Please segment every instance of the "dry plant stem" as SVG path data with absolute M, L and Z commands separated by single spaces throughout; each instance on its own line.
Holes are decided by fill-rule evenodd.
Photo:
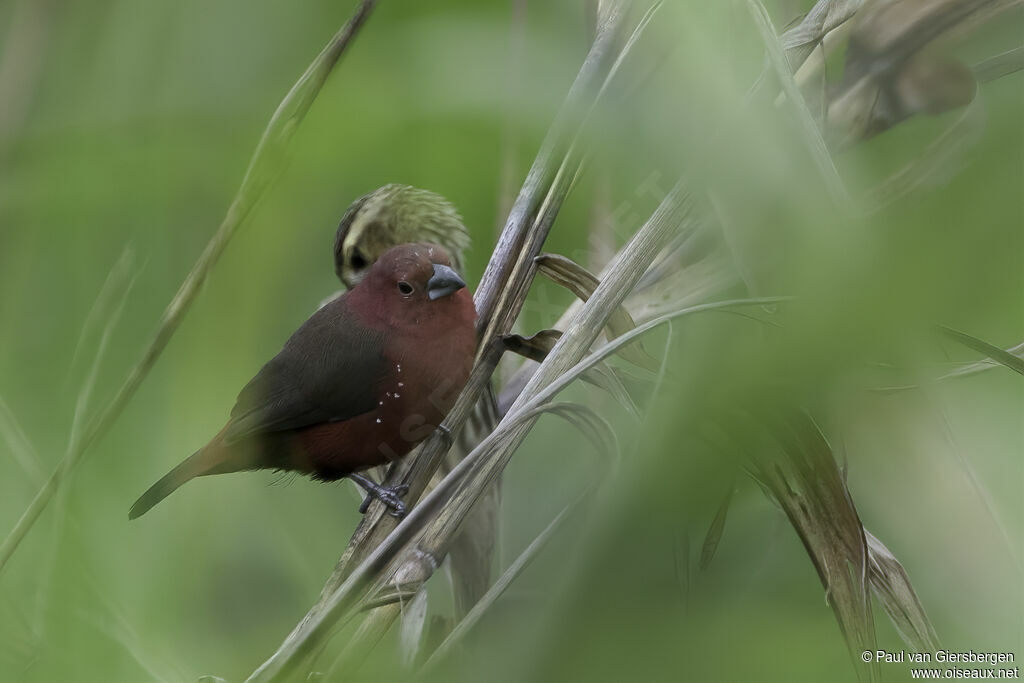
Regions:
M 617 38 L 622 26 L 629 2 L 621 1 L 603 4 L 596 38 L 589 54 L 567 97 L 566 104 L 554 121 L 510 213 L 495 250 L 495 255 L 507 256 L 498 260 L 492 259 L 482 278 L 475 297 L 481 321 L 481 329 L 488 329 L 509 316 L 510 311 L 501 311 L 498 303 L 503 293 L 507 292 L 513 272 L 525 268 L 532 273 L 532 259 L 539 251 L 525 257 L 521 249 L 532 232 L 530 228 L 560 168 L 557 160 L 561 159 L 575 136 L 582 109 L 596 98 L 594 90 L 603 80 L 610 67 Z M 517 259 L 506 257 L 511 255 L 519 255 Z
M 806 142 L 832 199 L 840 209 L 851 212 L 854 208 L 848 192 L 839 175 L 838 171 L 809 109 L 793 77 L 788 60 L 765 8 L 759 0 L 747 0 L 747 6 L 760 32 L 770 59 L 782 88 L 793 108 Z
M 845 641 L 859 679 L 877 680 L 879 673 L 877 662 L 864 664 L 859 655 L 863 651 L 875 651 L 876 643 L 868 582 L 869 560 L 864 528 L 850 495 L 841 471 L 835 464 L 833 451 L 811 417 L 803 411 L 785 412 L 774 419 L 757 418 L 758 428 L 778 445 L 778 450 L 758 448 L 750 451 L 754 476 L 779 504 L 799 537 L 814 565 Z
M 531 360 L 523 363 L 512 373 L 508 382 L 504 385 L 498 398 L 499 410 L 507 412 L 507 409 L 519 394 L 539 365 Z M 563 330 L 583 306 L 586 301 L 577 297 L 567 308 L 553 326 L 553 329 Z M 632 318 L 631 305 L 636 303 L 635 299 L 626 302 L 620 309 Z M 597 279 L 601 281 L 607 274 L 608 270 L 607 265 L 601 272 Z M 652 266 L 644 278 L 650 276 L 656 266 Z M 689 224 L 694 229 L 697 225 L 696 221 Z M 627 247 L 623 246 L 616 255 Z M 648 320 L 653 316 L 648 316 Z
M 822 78 L 826 67 L 826 62 L 828 58 L 844 45 L 853 27 L 854 22 L 846 21 L 824 35 L 820 42 L 820 48 L 811 53 L 794 73 L 794 79 L 799 88 L 803 88 L 816 79 Z M 786 95 L 780 94 L 775 103 L 779 105 Z
M 515 187 L 520 171 L 517 159 L 521 134 L 520 126 L 514 118 L 511 109 L 503 124 L 501 138 L 501 166 L 498 188 L 498 213 L 496 217 L 495 235 L 499 236 L 514 199 Z M 527 18 L 528 0 L 513 0 L 511 24 L 509 39 L 509 52 L 506 79 L 506 90 L 517 98 L 522 97 L 523 89 L 523 69 L 526 51 Z
M 875 595 L 886 611 L 903 640 L 920 652 L 934 652 L 940 648 L 939 639 L 925 613 L 903 567 L 887 547 L 867 530 L 864 530 L 869 552 L 869 576 Z
M 478 330 L 481 338 L 475 366 L 467 385 L 444 422 L 454 435 L 469 416 L 503 353 L 496 341 L 509 330 L 520 311 L 535 270 L 533 260 L 541 248 L 580 161 L 566 158 L 577 136 L 581 121 L 594 105 L 615 57 L 614 47 L 630 3 L 626 0 L 604 4 L 597 37 L 546 138 L 517 198 L 475 296 L 479 319 Z M 297 659 L 315 651 L 325 640 L 323 612 L 341 585 L 351 577 L 352 570 L 376 556 L 375 548 L 395 530 L 397 522 L 376 500 L 370 507 L 325 586 L 318 601 L 277 650 L 248 680 L 257 681 L 279 679 L 297 666 Z M 388 478 L 388 484 L 404 483 L 411 487 L 405 499 L 411 507 L 419 498 L 450 444 L 440 430 L 431 435 L 415 452 L 398 463 Z
M 598 269 L 610 262 L 615 250 L 615 238 L 611 216 L 611 209 L 609 200 L 611 184 L 606 155 L 602 154 L 597 162 L 595 185 L 591 199 L 590 214 L 588 218 L 588 266 L 592 269 Z M 600 0 L 589 0 L 586 4 L 587 24 L 592 33 L 596 29 L 596 21 Z
M 609 318 L 643 274 L 655 256 L 685 219 L 693 206 L 690 198 L 680 181 L 658 207 L 655 213 L 633 238 L 612 264 L 594 293 L 568 325 L 549 355 L 530 379 L 508 412 L 506 419 L 514 419 L 518 412 L 525 409 L 526 404 L 548 385 L 553 383 L 581 360 L 603 329 Z M 624 334 L 615 341 L 628 340 L 632 335 Z
M 244 221 L 267 188 L 281 172 L 284 152 L 296 129 L 303 119 L 333 68 L 369 16 L 377 0 L 364 0 L 349 21 L 331 40 L 315 59 L 281 102 L 264 131 L 246 173 L 222 223 L 165 311 L 155 336 L 114 397 L 85 429 L 81 438 L 59 463 L 0 547 L 0 570 L 4 567 L 15 550 L 52 499 L 69 470 L 77 465 L 88 448 L 111 427 L 156 362 L 199 292 L 200 288 L 231 238 Z
M 327 672 L 353 672 L 359 669 L 379 642 L 383 638 L 394 623 L 401 615 L 406 604 L 411 604 L 420 594 L 422 581 L 416 581 L 414 591 L 406 598 L 378 606 L 372 610 L 362 622 L 337 658 L 331 665 Z
M 826 35 L 851 19 L 866 0 L 819 0 L 799 24 L 788 30 L 782 36 L 782 43 L 793 69 L 799 68 L 818 44 Z

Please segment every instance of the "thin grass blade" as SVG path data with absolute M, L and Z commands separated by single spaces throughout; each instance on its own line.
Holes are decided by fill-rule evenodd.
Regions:
M 943 326 L 938 327 L 943 334 L 969 348 L 985 355 L 997 363 L 1024 376 L 1024 360 L 1001 348 L 962 332 Z

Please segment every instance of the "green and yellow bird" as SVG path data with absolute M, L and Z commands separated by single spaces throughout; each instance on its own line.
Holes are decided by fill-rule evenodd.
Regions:
M 406 185 L 388 184 L 355 200 L 346 211 L 337 230 L 334 249 L 335 272 L 346 288 L 353 288 L 365 275 L 371 266 L 384 252 L 399 244 L 419 242 L 431 242 L 443 246 L 451 258 L 453 268 L 462 273 L 464 253 L 470 247 L 470 236 L 458 212 L 450 202 L 436 193 Z

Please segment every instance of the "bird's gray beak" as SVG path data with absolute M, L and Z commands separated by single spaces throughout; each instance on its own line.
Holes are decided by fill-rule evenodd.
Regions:
M 430 300 L 435 300 L 452 294 L 460 289 L 464 288 L 466 284 L 454 270 L 448 266 L 437 264 L 433 264 L 433 276 L 427 281 L 427 292 Z

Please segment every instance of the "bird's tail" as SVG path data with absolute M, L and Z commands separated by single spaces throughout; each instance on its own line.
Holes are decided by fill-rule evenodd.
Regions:
M 229 467 L 224 459 L 223 449 L 215 447 L 211 444 L 193 454 L 174 468 L 148 489 L 132 506 L 129 512 L 129 519 L 135 519 L 144 514 L 186 482 L 196 477 L 211 474 L 234 471 L 238 468 Z

